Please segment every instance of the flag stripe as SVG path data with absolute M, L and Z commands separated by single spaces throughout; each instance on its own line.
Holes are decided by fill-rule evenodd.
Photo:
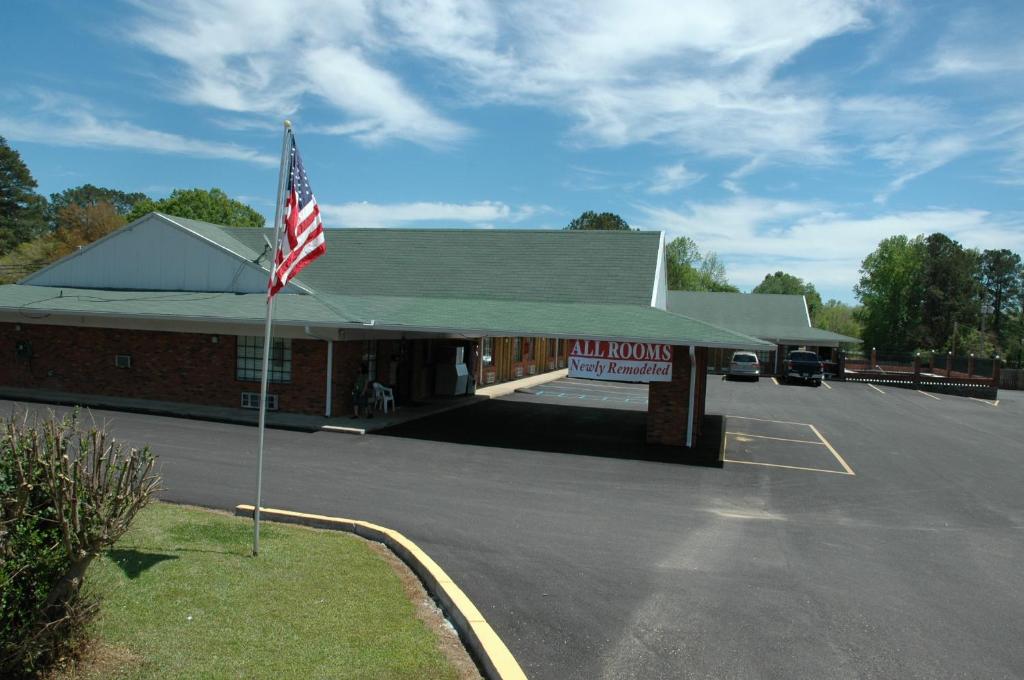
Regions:
M 308 181 L 297 146 L 293 136 L 292 141 L 290 166 L 288 174 L 286 200 L 282 228 L 268 286 L 268 297 L 272 297 L 307 266 L 327 251 L 319 208 Z

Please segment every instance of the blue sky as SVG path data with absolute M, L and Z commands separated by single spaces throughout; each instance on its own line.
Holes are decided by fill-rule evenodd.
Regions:
M 1016 2 L 687 2 L 564 2 L 202 0 L 179 2 L 75 3 L 13 0 L 0 27 L 0 135 L 21 152 L 45 194 L 86 183 L 163 196 L 175 187 L 217 187 L 271 214 L 282 118 L 292 119 L 309 176 L 329 227 L 364 226 L 560 228 L 585 209 L 617 212 L 634 226 L 689 236 L 724 259 L 732 282 L 747 290 L 778 268 L 811 280 L 825 296 L 851 301 L 859 264 L 883 237 L 943 231 L 970 247 L 1024 249 L 1024 3 Z

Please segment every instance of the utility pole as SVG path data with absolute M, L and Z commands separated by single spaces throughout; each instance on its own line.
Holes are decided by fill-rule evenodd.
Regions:
M 979 348 L 977 354 L 979 357 L 983 355 L 986 326 L 986 321 L 987 315 L 994 313 L 994 307 L 986 303 L 981 306 L 981 321 L 979 343 Z

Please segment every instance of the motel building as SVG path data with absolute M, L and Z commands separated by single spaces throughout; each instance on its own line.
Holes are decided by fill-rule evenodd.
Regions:
M 775 351 L 776 344 L 668 310 L 664 233 L 655 232 L 384 229 L 326 229 L 327 251 L 275 297 L 268 403 L 275 410 L 331 418 L 352 413 L 351 390 L 362 365 L 379 381 L 392 387 L 399 406 L 458 396 L 484 386 L 565 368 L 582 377 L 650 383 L 646 437 L 649 445 L 694 447 L 703 429 L 705 384 L 711 353 L 720 350 Z M 226 227 L 153 212 L 12 285 L 0 286 L 0 392 L 26 398 L 33 392 L 78 396 L 85 405 L 91 395 L 235 408 L 258 408 L 271 230 Z
M 840 346 L 862 343 L 860 339 L 813 327 L 806 299 L 803 295 L 775 294 L 751 294 L 723 292 L 667 291 L 667 309 L 713 325 L 720 325 L 769 343 L 773 347 L 757 351 L 763 375 L 781 375 L 786 357 L 790 350 L 803 349 L 814 351 L 825 364 L 826 373 L 842 377 L 844 373 Z M 732 352 L 738 348 L 717 348 L 711 351 L 709 358 L 709 370 L 718 373 L 727 372 Z

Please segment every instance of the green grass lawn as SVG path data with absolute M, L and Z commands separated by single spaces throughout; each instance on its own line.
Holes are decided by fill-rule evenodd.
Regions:
M 156 503 L 141 512 L 129 533 L 110 551 L 91 565 L 86 581 L 87 590 L 102 596 L 100 613 L 92 629 L 99 646 L 108 650 L 108 661 L 90 671 L 87 663 L 84 675 L 133 678 L 457 678 L 457 671 L 440 650 L 438 635 L 418 618 L 395 571 L 363 541 L 347 534 L 276 524 L 261 524 L 261 556 L 251 557 L 252 521 L 195 508 Z

